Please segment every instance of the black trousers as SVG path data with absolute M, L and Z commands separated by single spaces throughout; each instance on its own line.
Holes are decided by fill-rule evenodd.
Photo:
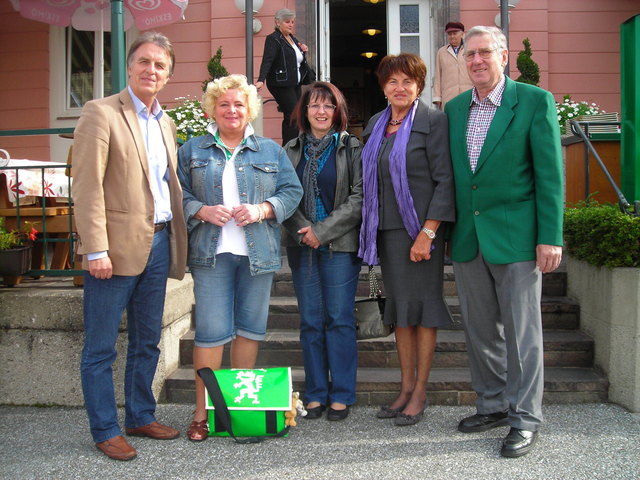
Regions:
M 290 140 L 296 137 L 299 133 L 296 125 L 291 125 L 291 115 L 301 95 L 301 86 L 299 85 L 292 87 L 277 87 L 266 85 L 273 96 L 283 114 L 282 129 L 282 144 L 283 146 Z

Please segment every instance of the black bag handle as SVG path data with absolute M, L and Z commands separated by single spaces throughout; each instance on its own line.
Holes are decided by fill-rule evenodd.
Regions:
M 257 436 L 240 439 L 235 436 L 233 432 L 230 413 L 216 377 L 213 371 L 209 368 L 200 368 L 197 372 L 203 381 L 206 387 L 215 408 L 215 418 L 236 442 L 240 444 L 258 443 L 262 441 L 266 438 L 282 437 L 288 433 L 290 427 L 286 426 L 284 429 L 272 436 Z

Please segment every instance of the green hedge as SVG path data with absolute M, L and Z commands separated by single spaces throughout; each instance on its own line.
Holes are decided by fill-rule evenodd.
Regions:
M 601 205 L 594 202 L 579 205 L 575 208 L 566 208 L 564 218 L 564 238 L 567 250 L 569 254 L 594 266 L 619 267 L 640 267 L 640 217 L 633 217 L 622 213 L 617 206 L 606 204 Z

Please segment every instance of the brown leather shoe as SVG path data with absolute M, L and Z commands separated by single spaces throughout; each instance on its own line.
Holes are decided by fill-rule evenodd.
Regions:
M 117 436 L 102 442 L 96 443 L 96 447 L 109 457 L 116 460 L 127 461 L 136 457 L 137 455 L 136 449 L 128 443 L 126 439 L 122 436 Z
M 136 436 L 147 437 L 159 440 L 167 440 L 176 438 L 180 435 L 179 431 L 168 426 L 160 424 L 156 420 L 150 424 L 135 428 L 126 428 L 126 434 L 130 436 Z

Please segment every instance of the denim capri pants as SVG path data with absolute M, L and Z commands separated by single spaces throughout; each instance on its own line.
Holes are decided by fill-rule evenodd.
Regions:
M 196 304 L 196 320 L 195 347 L 214 347 L 221 346 L 231 341 L 238 335 L 251 340 L 260 341 L 265 339 L 271 287 L 274 272 L 251 276 L 248 257 L 235 255 L 230 253 L 217 254 L 215 267 L 206 267 L 192 266 L 191 271 L 194 281 L 194 292 Z

